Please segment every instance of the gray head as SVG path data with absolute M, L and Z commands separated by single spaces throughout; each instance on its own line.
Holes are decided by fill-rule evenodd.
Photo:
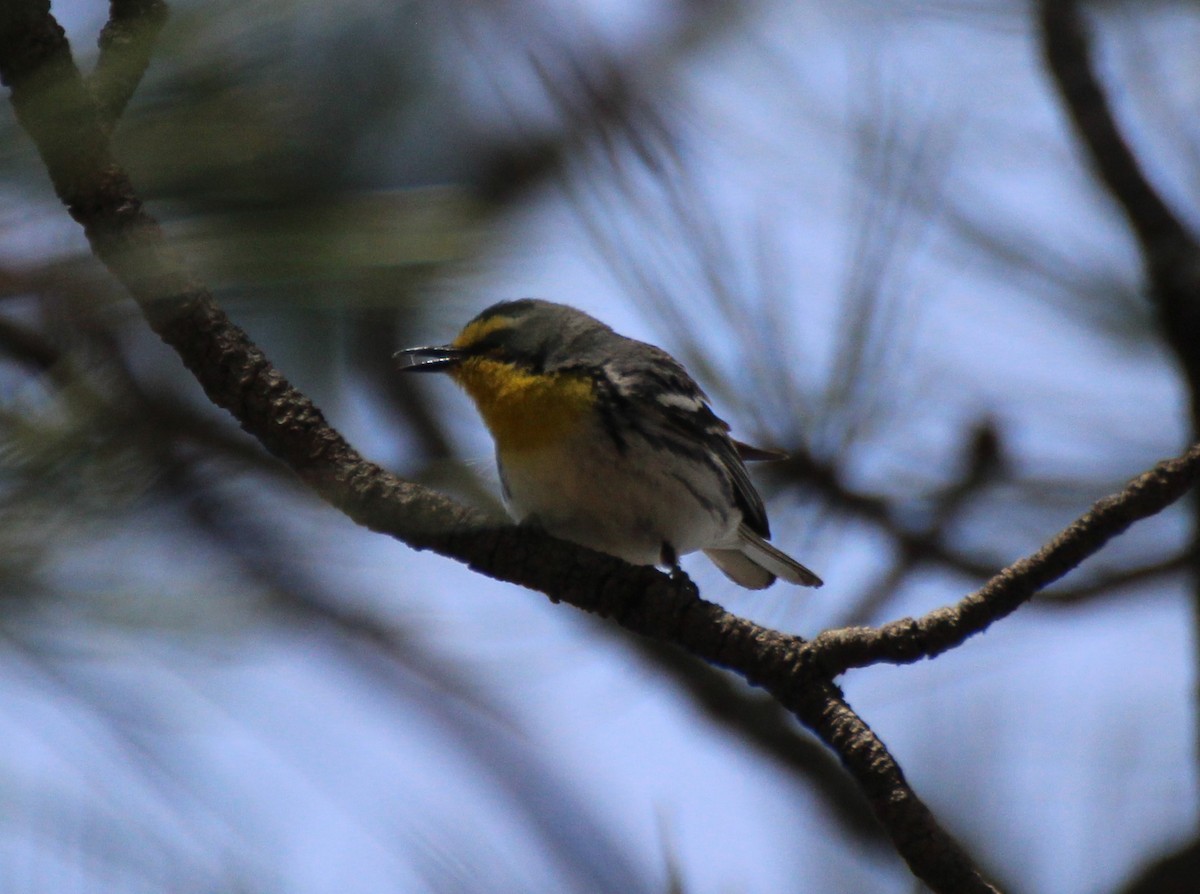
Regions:
M 522 299 L 494 304 L 473 318 L 450 345 L 407 349 L 396 354 L 402 369 L 413 371 L 433 371 L 449 369 L 468 357 L 487 357 L 536 372 L 550 371 L 594 353 L 600 342 L 616 340 L 625 341 L 607 326 L 584 312 L 562 304 L 536 299 Z

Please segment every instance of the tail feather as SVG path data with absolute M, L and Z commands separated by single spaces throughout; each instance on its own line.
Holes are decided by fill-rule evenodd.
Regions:
M 739 550 L 731 549 L 706 549 L 705 554 L 725 575 L 739 585 L 749 589 L 763 589 L 771 585 L 776 580 L 776 575 L 757 564 Z
M 822 587 L 823 581 L 815 573 L 777 548 L 743 524 L 739 529 L 739 552 L 752 563 L 773 576 L 797 585 L 815 587 Z

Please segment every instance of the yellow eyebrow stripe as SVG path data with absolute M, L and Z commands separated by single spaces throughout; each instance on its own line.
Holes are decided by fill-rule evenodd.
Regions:
M 493 332 L 513 327 L 515 321 L 512 317 L 501 315 L 496 315 L 483 320 L 469 323 L 453 341 L 452 346 L 459 349 L 468 348 Z

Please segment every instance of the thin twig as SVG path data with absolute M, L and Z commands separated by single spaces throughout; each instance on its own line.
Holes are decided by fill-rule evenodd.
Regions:
M 1121 492 L 1104 498 L 1032 555 L 1017 561 L 989 580 L 987 584 L 954 605 L 940 608 L 918 619 L 907 618 L 875 628 L 844 628 L 823 633 L 807 646 L 816 661 L 832 674 L 883 662 L 904 664 L 935 656 L 957 646 L 1020 607 L 1038 591 L 1055 582 L 1139 520 L 1153 516 L 1187 493 L 1200 475 L 1200 443 L 1180 456 L 1162 462 L 1132 480 Z

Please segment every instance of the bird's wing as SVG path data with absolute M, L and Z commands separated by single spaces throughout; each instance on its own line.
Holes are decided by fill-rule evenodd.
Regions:
M 763 537 L 769 537 L 769 526 L 763 502 L 747 473 L 738 445 L 729 435 L 729 426 L 712 411 L 706 395 L 678 362 L 660 349 L 644 345 L 655 353 L 654 363 L 646 363 L 644 351 L 635 357 L 613 356 L 602 365 L 604 380 L 597 385 L 609 389 L 614 408 L 621 408 L 622 419 L 633 424 L 639 433 L 649 444 L 674 451 L 701 461 L 710 456 L 716 459 L 725 473 L 735 501 L 748 528 Z M 618 450 L 623 448 L 615 418 L 605 421 L 606 428 L 617 442 Z

